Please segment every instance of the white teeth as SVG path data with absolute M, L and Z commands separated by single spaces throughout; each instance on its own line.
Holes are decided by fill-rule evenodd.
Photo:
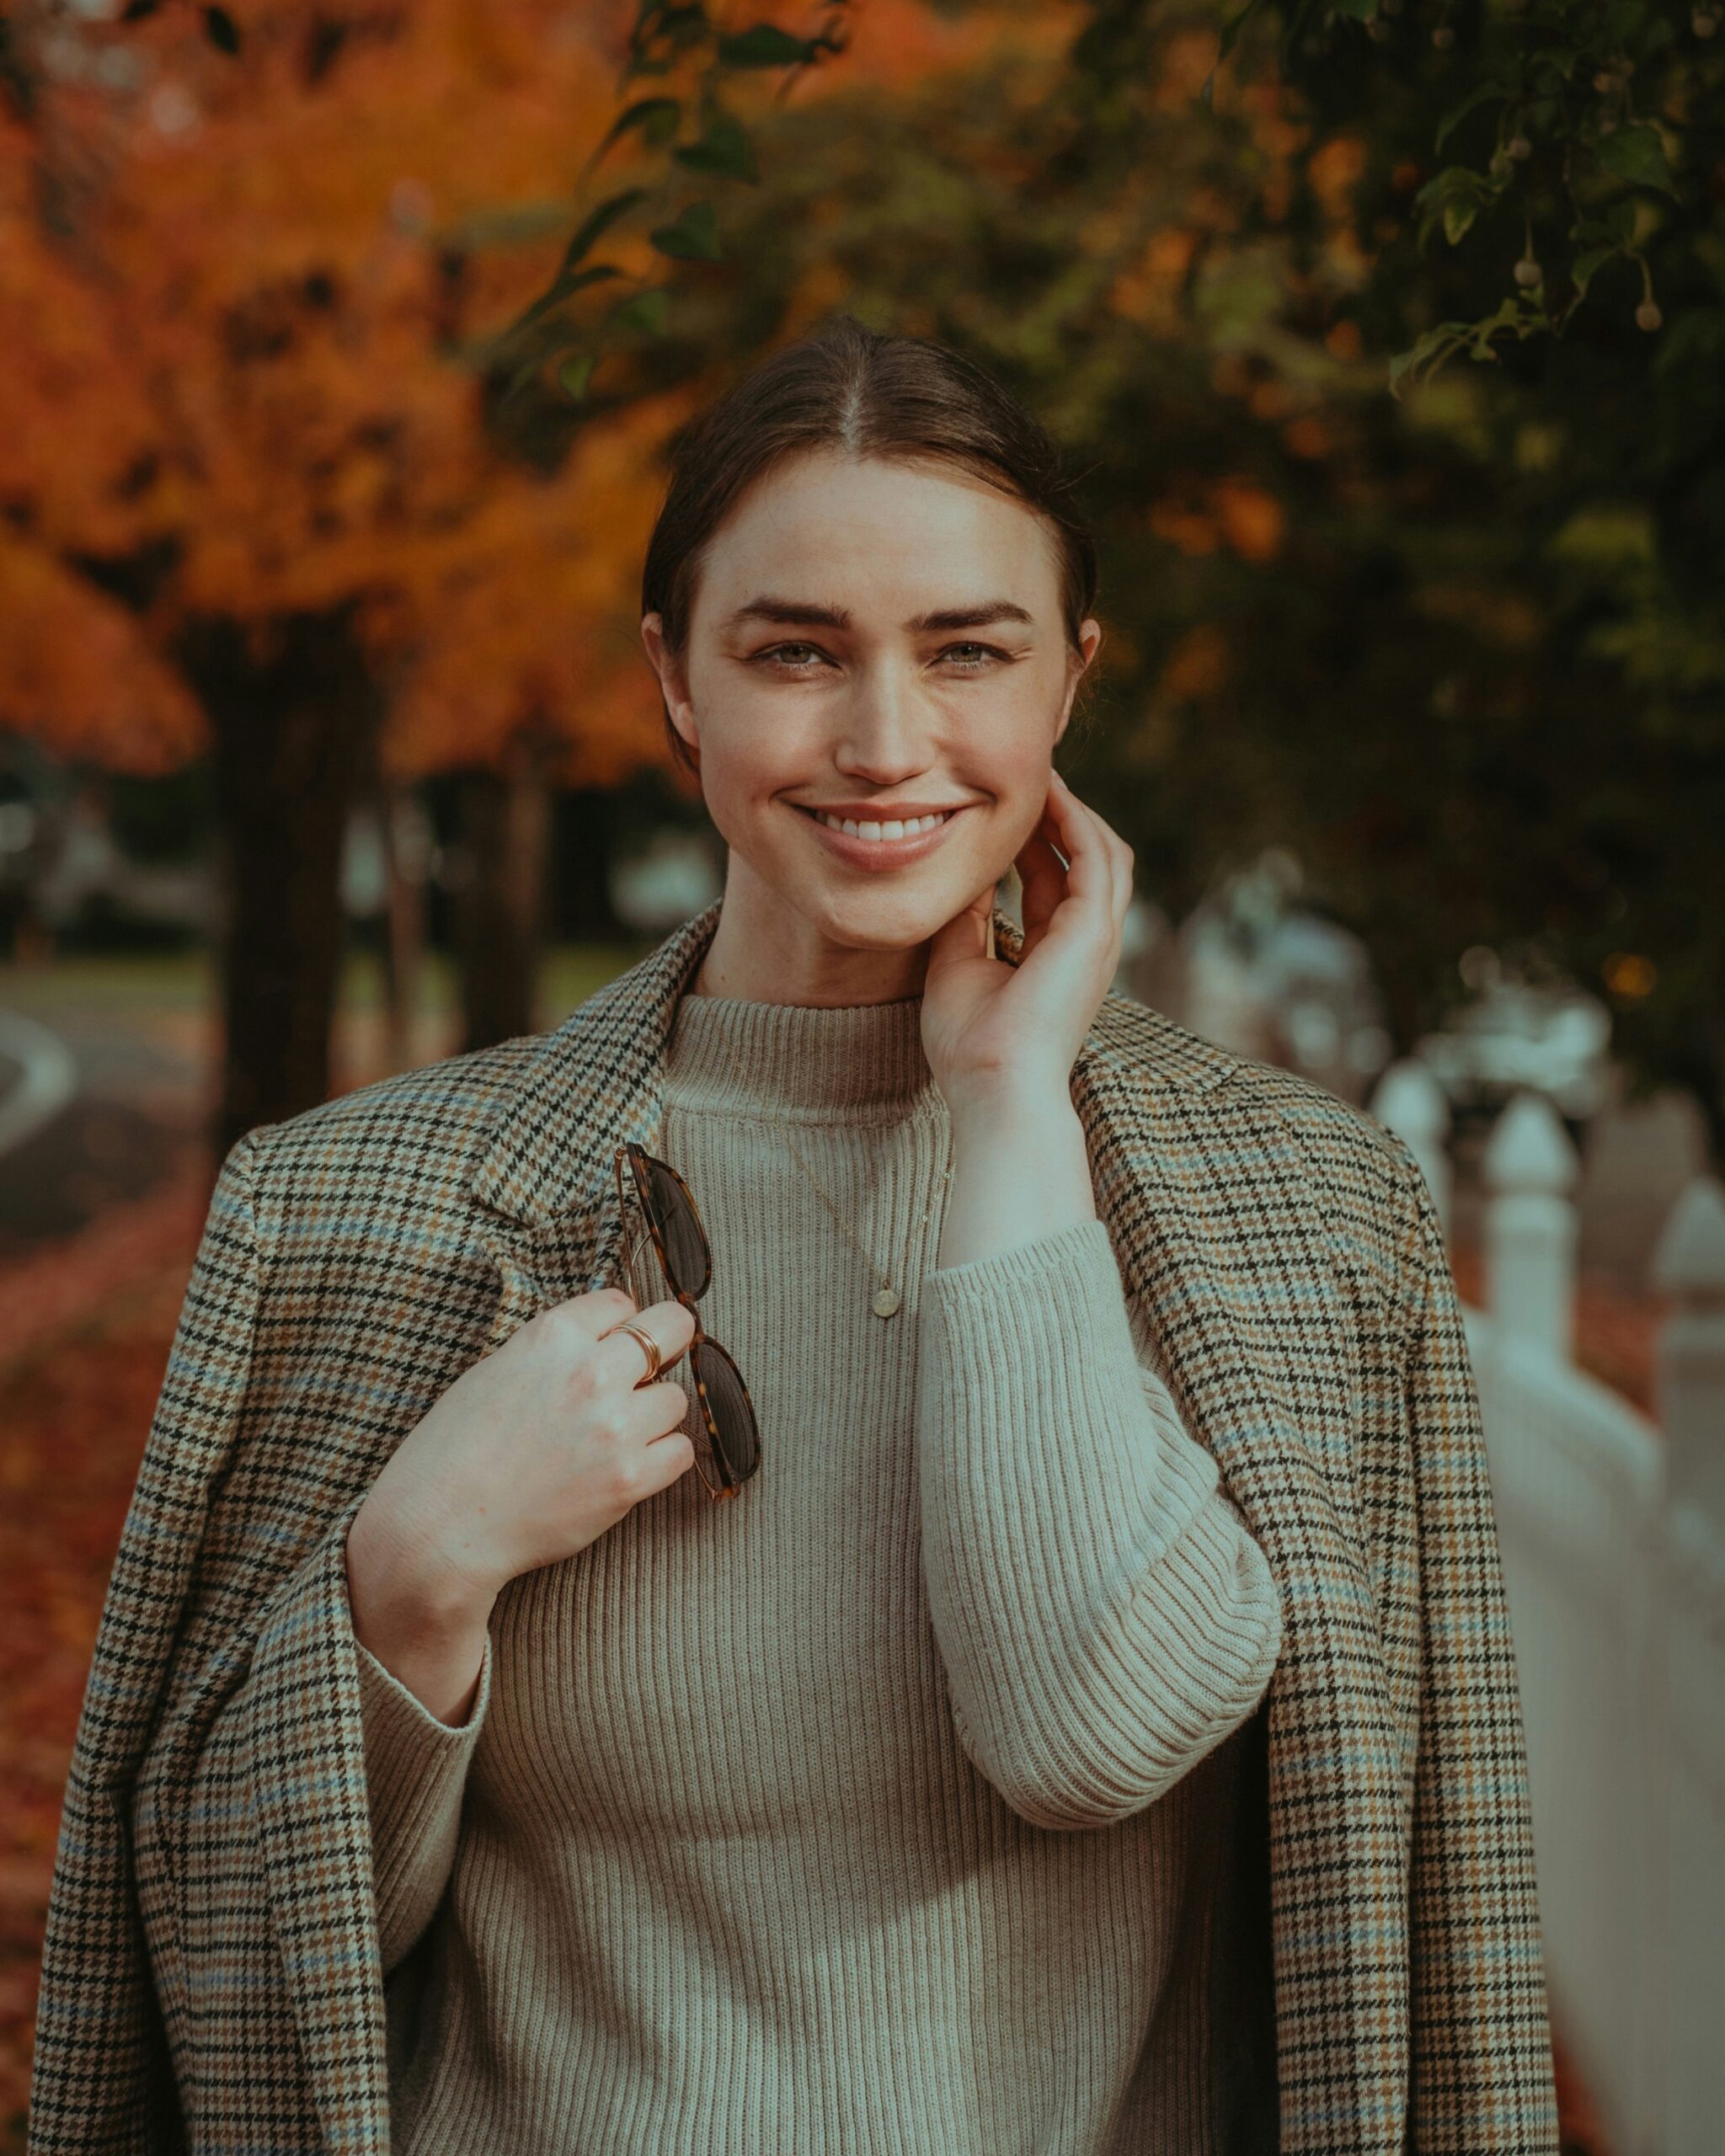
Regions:
M 830 828 L 871 841 L 890 841 L 932 830 L 947 819 L 939 812 L 916 819 L 879 821 L 841 819 L 824 812 L 816 812 L 819 819 Z

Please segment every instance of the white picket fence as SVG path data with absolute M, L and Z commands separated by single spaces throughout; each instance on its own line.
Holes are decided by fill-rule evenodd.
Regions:
M 1525 1093 L 1499 1118 L 1484 1156 L 1487 1309 L 1466 1314 L 1484 1422 L 1525 1717 L 1541 1913 L 1554 2015 L 1610 2134 L 1613 2156 L 1717 2156 L 1725 2148 L 1725 1186 L 1699 1177 L 1674 1206 L 1655 1253 L 1651 1284 L 1669 1300 L 1656 1344 L 1657 1425 L 1573 1364 L 1578 1159 L 1560 1118 L 1540 1095 Z M 1431 1073 L 1412 1061 L 1391 1067 L 1373 1097 L 1373 1111 L 1416 1152 L 1446 1220 L 1450 1195 L 1445 1101 Z

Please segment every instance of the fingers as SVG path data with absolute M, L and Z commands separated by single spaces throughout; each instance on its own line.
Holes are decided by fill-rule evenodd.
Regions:
M 576 1295 L 553 1307 L 595 1342 L 620 1323 L 636 1316 L 638 1310 L 634 1298 L 623 1286 L 609 1286 Z
M 650 1335 L 660 1350 L 660 1373 L 670 1368 L 685 1353 L 694 1336 L 695 1321 L 692 1310 L 675 1299 L 667 1299 L 638 1310 L 632 1307 L 615 1320 L 598 1342 L 595 1351 L 601 1373 L 608 1377 L 614 1374 L 634 1387 L 649 1382 L 646 1348 L 635 1334 L 621 1331 L 622 1323 L 633 1324 Z
M 1072 860 L 1071 889 L 1077 896 L 1094 895 L 1110 908 L 1118 921 L 1123 921 L 1133 894 L 1135 852 L 1093 808 L 1079 799 L 1057 772 L 1053 774 L 1047 815 L 1055 825 L 1058 841 Z
M 1094 942 L 1103 931 L 1116 947 L 1132 897 L 1132 848 L 1074 792 L 1059 771 L 1049 771 L 1046 801 L 1037 825 L 1017 856 L 1017 871 L 1024 888 L 1024 945 L 1019 960 L 1023 964 L 1050 936 L 1065 947 L 1077 942 Z
M 993 957 L 993 911 L 996 886 L 991 882 L 966 906 L 938 929 L 932 941 L 929 958 L 930 973 L 936 975 L 946 967 L 983 956 Z
M 1043 819 L 1016 857 L 1023 894 L 1021 905 L 1027 924 L 1046 918 L 1065 894 L 1067 870 L 1043 829 L 1048 820 L 1046 809 Z
M 689 1437 L 679 1429 L 649 1443 L 641 1454 L 638 1501 L 657 1493 L 681 1477 L 694 1463 L 694 1448 Z

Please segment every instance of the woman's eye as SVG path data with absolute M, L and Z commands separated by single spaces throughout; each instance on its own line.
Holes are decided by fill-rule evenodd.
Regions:
M 753 663 L 792 670 L 806 670 L 811 661 L 825 658 L 820 648 L 804 642 L 786 642 L 764 648 L 753 655 Z M 951 659 L 964 671 L 981 671 L 991 659 L 1005 659 L 1008 654 L 986 644 L 966 641 L 945 646 L 938 655 L 942 660 Z
M 805 643 L 787 643 L 765 648 L 754 655 L 756 663 L 785 664 L 793 669 L 798 668 L 805 663 L 801 657 L 785 658 L 785 654 L 818 654 L 818 648 Z

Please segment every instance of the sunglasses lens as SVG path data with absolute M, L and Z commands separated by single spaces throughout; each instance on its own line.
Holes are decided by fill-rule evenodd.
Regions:
M 682 1292 L 697 1300 L 705 1293 L 710 1280 L 710 1260 L 706 1239 L 680 1181 L 667 1168 L 649 1159 L 645 1164 L 647 1201 L 652 1209 L 654 1224 L 665 1244 L 668 1262 Z
M 693 1371 L 704 1390 L 718 1433 L 718 1441 L 732 1481 L 740 1483 L 753 1474 L 759 1464 L 758 1428 L 740 1373 L 729 1354 L 711 1340 L 698 1342 L 692 1353 Z

